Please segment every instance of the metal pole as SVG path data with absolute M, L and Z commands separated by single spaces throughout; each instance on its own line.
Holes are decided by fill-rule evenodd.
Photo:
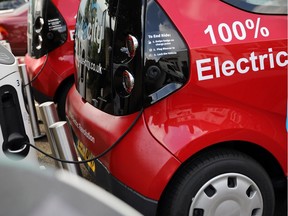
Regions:
M 31 92 L 31 89 L 28 77 L 27 75 L 26 66 L 25 64 L 20 64 L 19 66 L 18 64 L 19 71 L 22 76 L 23 82 L 23 87 L 27 100 L 28 109 L 31 122 L 32 130 L 34 139 L 36 139 L 44 136 L 41 134 L 38 122 L 34 99 Z
M 66 121 L 62 121 L 52 124 L 49 128 L 50 132 L 52 133 L 55 139 L 60 157 L 61 159 L 65 160 L 74 161 L 78 161 L 77 154 L 75 148 L 74 141 L 73 141 L 71 133 L 70 133 L 68 125 Z M 67 170 L 77 175 L 78 175 L 82 176 L 81 171 L 79 164 L 66 163 L 62 163 L 62 166 Z
M 50 144 L 51 151 L 53 156 L 59 158 L 60 158 L 60 154 L 59 154 L 56 142 L 54 138 L 49 129 L 50 126 L 56 122 L 60 121 L 59 120 L 59 119 L 54 102 L 49 102 L 46 102 L 39 105 L 39 109 L 42 119 L 45 129 L 49 144 Z M 58 168 L 63 168 L 62 163 L 57 161 L 55 161 L 55 166 Z

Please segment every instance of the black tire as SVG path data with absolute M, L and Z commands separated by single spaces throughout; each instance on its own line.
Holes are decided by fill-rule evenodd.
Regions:
M 243 211 L 241 215 L 254 216 L 258 215 L 267 216 L 273 216 L 275 202 L 273 186 L 270 179 L 265 170 L 252 158 L 238 151 L 219 149 L 213 151 L 205 152 L 185 165 L 169 184 L 162 197 L 159 203 L 159 215 L 172 216 L 189 216 L 240 215 L 239 211 Z M 242 200 L 249 202 L 253 194 L 249 192 L 255 192 L 257 200 L 262 201 L 262 204 L 256 207 L 251 204 L 251 209 L 246 205 L 242 205 Z M 238 214 L 230 212 L 231 206 L 234 206 L 233 211 L 238 209 Z M 249 188 L 237 186 L 237 184 L 242 185 L 242 180 L 245 186 L 251 184 Z M 208 201 L 203 201 L 206 196 L 209 197 Z M 217 186 L 219 189 L 215 189 L 216 184 Z M 224 186 L 223 189 L 219 185 Z M 198 207 L 202 205 L 206 207 Z M 227 206 L 222 208 L 225 204 Z M 214 210 L 214 212 L 208 212 Z M 234 201 L 234 199 L 239 201 Z
M 67 95 L 69 91 L 72 86 L 73 82 L 71 81 L 69 81 L 64 84 L 64 85 L 60 87 L 60 89 L 57 93 L 56 101 L 55 102 L 57 105 L 57 112 L 60 120 L 65 121 L 66 121 L 65 105 L 66 101 Z

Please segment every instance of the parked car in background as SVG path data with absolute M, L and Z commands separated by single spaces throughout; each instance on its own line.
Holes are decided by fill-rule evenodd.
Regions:
M 13 10 L 26 3 L 27 2 L 29 1 L 27 0 L 5 0 L 3 1 L 4 0 L 0 1 L 0 13 L 6 10 Z
M 83 159 L 91 159 L 87 166 L 98 184 L 124 200 L 145 215 L 182 216 L 221 216 L 225 215 L 266 216 L 287 215 L 287 133 L 285 126 L 287 110 L 287 0 L 176 0 L 172 1 L 162 0 L 137 1 L 119 0 L 82 0 L 77 17 L 75 37 L 75 61 L 76 65 L 75 84 L 68 94 L 66 108 L 67 117 L 72 128 L 78 151 Z
M 27 2 L 10 12 L 0 14 L 0 40 L 6 40 L 10 45 L 12 52 L 15 56 L 24 56 L 27 52 L 27 18 L 29 3 Z
M 34 93 L 35 99 L 40 103 L 48 100 L 53 101 L 57 104 L 57 108 L 60 119 L 65 120 L 65 102 L 67 93 L 74 82 L 74 74 L 75 70 L 74 63 L 74 36 L 76 16 L 80 0 L 70 0 L 68 4 L 66 0 L 49 0 L 45 1 L 37 0 L 30 0 L 29 16 L 28 23 L 28 52 L 25 57 L 26 69 L 31 82 Z

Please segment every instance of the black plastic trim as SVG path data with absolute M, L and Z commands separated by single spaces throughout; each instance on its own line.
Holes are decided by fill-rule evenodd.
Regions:
M 130 188 L 126 185 L 125 185 L 109 173 L 105 167 L 97 160 L 95 161 L 96 167 L 96 171 L 92 172 L 86 163 L 87 168 L 94 178 L 93 179 L 97 185 L 98 185 L 107 190 L 137 210 L 142 214 L 151 216 L 156 215 L 158 203 L 158 201 L 147 198 L 138 193 Z

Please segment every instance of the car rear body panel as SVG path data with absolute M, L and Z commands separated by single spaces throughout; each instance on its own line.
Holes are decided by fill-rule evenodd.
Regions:
M 28 46 L 28 52 L 25 57 L 26 67 L 30 80 L 33 80 L 32 85 L 33 88 L 42 95 L 53 100 L 57 97 L 56 93 L 62 83 L 69 78 L 74 77 L 75 68 L 74 67 L 74 53 L 73 49 L 74 45 L 74 38 L 76 15 L 79 3 L 79 0 L 70 1 L 67 6 L 67 2 L 59 0 L 53 0 L 49 1 L 49 4 L 56 8 L 61 17 L 54 17 L 55 21 L 53 24 L 52 19 L 46 14 L 52 14 L 48 10 L 47 1 L 46 3 L 40 0 L 31 1 L 31 10 L 30 8 L 28 23 L 29 23 L 28 36 L 29 41 Z M 57 20 L 63 19 L 65 27 L 65 31 L 58 35 L 57 28 Z M 37 39 L 36 39 L 39 34 L 43 34 L 43 47 L 39 48 L 36 48 Z M 37 21 L 42 15 L 44 22 L 43 30 L 38 30 Z M 37 100 L 43 102 L 45 99 L 38 97 Z M 51 31 L 54 35 L 54 39 L 51 35 Z M 50 41 L 54 46 L 49 45 Z M 42 32 L 46 31 L 47 35 Z M 54 44 L 53 40 L 56 40 Z
M 117 31 L 116 19 L 113 15 L 117 6 L 111 1 L 104 6 L 102 1 L 83 0 L 80 6 L 76 25 L 75 58 L 76 62 L 75 85 L 69 93 L 66 103 L 67 119 L 72 127 L 77 146 L 83 146 L 87 155 L 81 153 L 84 160 L 106 152 L 94 162 L 106 170 L 108 176 L 117 180 L 128 191 L 135 194 L 144 203 L 149 199 L 157 203 L 170 180 L 180 167 L 201 151 L 223 143 L 233 148 L 237 145 L 257 146 L 274 158 L 281 170 L 283 176 L 287 176 L 287 133 L 285 127 L 287 108 L 287 17 L 283 15 L 269 15 L 247 12 L 218 0 L 212 1 L 191 0 L 187 1 L 141 1 L 119 9 L 128 8 L 127 17 L 135 17 L 125 25 L 121 22 L 125 31 Z M 121 59 L 125 45 L 123 37 L 128 33 L 134 36 L 139 42 L 135 57 L 128 59 Z M 123 94 L 127 80 L 121 72 L 123 68 L 134 76 L 134 88 L 131 92 Z M 94 174 L 96 179 L 102 178 L 93 164 L 88 164 L 88 168 Z M 120 197 L 133 205 L 137 205 L 127 198 L 124 191 Z M 118 193 L 108 182 L 105 186 L 113 193 Z M 86 13 L 93 10 L 99 13 Z M 131 7 L 136 9 L 130 14 Z M 105 26 L 105 32 L 100 30 Z M 124 89 L 118 89 L 122 84 Z M 119 16 L 119 20 L 126 16 Z

